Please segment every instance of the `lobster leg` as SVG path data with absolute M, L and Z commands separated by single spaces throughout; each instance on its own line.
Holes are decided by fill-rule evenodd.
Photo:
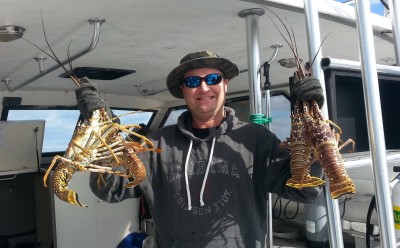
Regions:
M 146 171 L 143 163 L 135 153 L 131 153 L 127 158 L 125 161 L 126 171 L 127 169 L 127 174 L 129 174 L 133 180 L 125 185 L 124 188 L 129 188 L 137 186 L 141 182 L 143 181 L 146 176 Z
M 328 122 L 323 120 L 322 115 L 316 102 L 312 100 L 311 107 L 311 111 L 308 102 L 303 102 L 303 114 L 305 126 L 304 136 L 308 146 L 315 148 L 317 154 L 326 175 L 329 180 L 331 196 L 335 199 L 346 194 L 354 194 L 356 191 L 354 184 L 347 174 L 338 146 L 339 138 L 331 128 Z M 351 140 L 344 143 L 347 144 L 354 141 Z
M 287 181 L 286 185 L 294 188 L 313 187 L 321 185 L 325 183 L 325 181 L 319 178 L 310 175 L 310 164 L 316 160 L 312 160 L 312 153 L 310 148 L 306 144 L 305 140 L 303 136 L 303 124 L 299 114 L 299 106 L 297 102 L 292 115 L 292 125 L 290 139 L 290 147 L 291 155 L 290 166 L 292 177 Z

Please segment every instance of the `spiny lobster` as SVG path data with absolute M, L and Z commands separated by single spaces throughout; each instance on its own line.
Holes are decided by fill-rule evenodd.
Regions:
M 108 115 L 106 107 L 93 111 L 92 116 L 89 120 L 79 121 L 74 131 L 73 135 L 63 156 L 56 155 L 52 161 L 43 178 L 44 185 L 47 187 L 47 179 L 51 172 L 53 167 L 56 166 L 51 177 L 51 186 L 56 196 L 61 200 L 71 204 L 83 207 L 88 207 L 81 204 L 75 191 L 68 189 L 68 184 L 76 171 L 85 171 L 114 174 L 119 176 L 128 177 L 131 181 L 124 186 L 125 188 L 137 186 L 146 176 L 146 171 L 144 165 L 137 155 L 138 152 L 144 152 L 148 151 L 161 152 L 161 150 L 154 148 L 154 144 L 144 136 L 130 130 L 131 128 L 140 129 L 141 127 L 135 124 L 127 125 L 123 125 L 113 122 L 114 118 Z M 43 15 L 42 17 L 42 25 L 44 37 L 51 54 L 48 53 L 35 44 L 28 40 L 24 39 L 50 57 L 60 65 L 77 86 L 90 82 L 86 77 L 79 78 L 69 73 L 53 51 L 48 41 L 44 28 Z M 140 143 L 132 140 L 128 135 L 132 135 L 144 141 Z M 125 171 L 119 171 L 117 167 L 125 167 Z M 72 72 L 72 64 L 69 62 L 70 68 Z
M 331 197 L 335 199 L 348 194 L 355 194 L 356 190 L 354 184 L 347 174 L 342 157 L 339 151 L 345 146 L 352 143 L 354 149 L 354 141 L 350 139 L 338 147 L 341 132 L 340 128 L 329 120 L 325 120 L 322 115 L 317 102 L 314 100 L 310 101 L 296 101 L 292 110 L 291 119 L 291 131 L 290 138 L 282 144 L 290 149 L 291 155 L 291 162 L 290 162 L 292 177 L 287 182 L 287 186 L 300 189 L 304 187 L 313 187 L 323 185 L 325 180 L 310 176 L 310 167 L 313 162 L 319 160 L 324 170 L 326 176 L 329 180 L 330 186 Z M 288 38 L 281 32 L 278 26 L 270 16 L 270 18 L 276 28 L 290 48 L 295 58 L 297 71 L 295 73 L 295 83 L 301 83 L 301 81 L 310 76 L 310 72 L 303 69 L 297 51 L 297 47 L 293 28 L 291 32 L 281 18 L 274 12 L 271 9 L 267 8 L 279 21 L 283 26 L 286 31 Z M 335 126 L 339 130 L 339 134 L 335 132 L 331 125 Z M 316 57 L 316 55 L 310 64 L 312 65 Z

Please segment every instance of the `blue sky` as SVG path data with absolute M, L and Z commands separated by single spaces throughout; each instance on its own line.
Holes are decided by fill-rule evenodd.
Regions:
M 371 4 L 371 11 L 377 14 L 384 15 L 384 8 L 380 1 L 378 0 L 370 0 Z
M 381 0 L 369 0 L 371 5 L 371 10 L 372 12 L 380 15 L 384 15 L 384 7 L 380 1 Z M 348 2 L 348 0 L 336 0 L 339 2 Z M 387 2 L 387 0 L 384 1 Z

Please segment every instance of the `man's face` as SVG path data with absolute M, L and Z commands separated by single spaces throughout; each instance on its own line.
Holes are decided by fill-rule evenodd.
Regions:
M 190 88 L 182 84 L 182 89 L 184 97 L 189 108 L 194 115 L 214 115 L 221 110 L 224 104 L 225 98 L 225 94 L 227 90 L 228 80 L 222 78 L 221 83 L 214 85 L 207 85 L 203 79 L 199 86 L 195 88 Z M 208 75 L 216 73 L 222 75 L 222 73 L 220 70 L 212 68 L 197 68 L 199 69 L 194 69 L 186 73 L 183 78 L 187 78 L 191 76 L 195 76 L 204 77 Z

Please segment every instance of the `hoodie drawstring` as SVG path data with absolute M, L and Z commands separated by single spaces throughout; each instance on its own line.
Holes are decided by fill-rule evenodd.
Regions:
M 216 138 L 214 136 L 212 143 L 210 154 L 207 166 L 200 193 L 200 205 L 203 206 L 204 206 L 203 196 L 206 182 L 209 172 L 209 170 L 212 160 L 215 143 Z M 185 163 L 185 179 L 186 187 L 188 202 L 188 209 L 189 211 L 192 209 L 191 200 L 190 190 L 189 186 L 187 168 L 188 170 L 188 165 L 191 152 L 192 148 L 193 141 L 191 139 L 188 152 Z
M 192 208 L 191 203 L 191 199 L 189 186 L 188 179 L 188 172 L 187 174 L 188 164 L 189 160 L 191 151 L 192 149 L 192 145 L 193 141 L 191 139 L 190 142 L 188 153 L 187 156 L 185 163 L 185 179 L 186 187 L 188 202 L 188 210 L 191 210 Z

